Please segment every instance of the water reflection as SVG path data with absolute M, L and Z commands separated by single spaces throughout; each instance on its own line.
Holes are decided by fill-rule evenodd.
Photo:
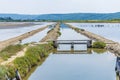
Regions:
M 68 49 L 68 51 L 73 50 L 75 51 L 80 50 L 85 50 L 86 52 L 87 48 L 87 45 L 80 45 L 82 44 L 76 45 L 74 43 L 74 48 L 71 47 L 71 44 L 59 44 L 59 47 L 56 49 L 59 51 L 65 51 L 63 50 L 67 51 Z
M 49 28 L 46 29 L 35 34 L 34 35 L 22 40 L 21 43 L 23 44 L 28 43 L 39 42 L 43 37 L 47 35 L 47 32 L 51 29 Z
M 59 25 L 61 26 L 60 32 L 63 34 L 57 39 L 60 40 L 79 40 L 83 39 L 84 40 L 88 40 L 88 38 L 80 34 L 79 34 L 73 30 L 68 27 L 67 25 L 63 24 Z
M 52 54 L 49 55 L 49 56 L 43 64 L 36 69 L 34 73 L 30 76 L 28 80 L 33 80 L 37 79 L 46 80 L 116 80 L 115 66 L 116 58 L 114 55 L 109 52 L 103 51 L 103 54 L 102 51 L 97 50 L 97 52 L 94 52 L 93 49 L 89 49 L 90 53 L 87 52 L 82 54 L 82 52 L 78 52 L 76 55 L 75 53 L 73 54 L 64 52 L 56 52 Z M 100 52 L 102 54 L 99 54 Z M 97 53 L 98 51 L 99 53 Z

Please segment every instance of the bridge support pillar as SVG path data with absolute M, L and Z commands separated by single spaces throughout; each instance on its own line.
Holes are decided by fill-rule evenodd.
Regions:
M 74 49 L 74 43 L 72 41 L 71 48 L 72 49 Z
M 53 47 L 56 48 L 58 47 L 58 45 L 57 41 L 53 41 Z
M 87 43 L 87 48 L 91 48 L 92 46 L 92 40 L 88 40 Z

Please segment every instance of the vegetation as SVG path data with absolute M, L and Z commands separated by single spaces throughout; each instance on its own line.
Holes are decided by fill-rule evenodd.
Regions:
M 24 48 L 24 46 L 20 44 L 16 44 L 18 45 L 11 45 L 7 47 L 1 51 L 0 52 L 0 57 L 5 60 L 6 60 L 12 56 L 13 55 L 20 51 Z
M 108 20 L 62 20 L 60 21 L 59 19 L 59 22 L 66 23 L 72 23 L 74 22 L 79 23 L 119 23 L 120 21 L 120 19 L 112 19 Z
M 92 48 L 93 52 L 100 54 L 102 54 L 106 52 L 108 50 L 104 49 L 99 49 L 93 48 L 93 50 Z
M 73 29 L 78 32 L 81 31 L 86 31 L 84 29 L 76 28 Z
M 61 33 L 60 31 L 56 32 L 59 34 L 60 37 Z
M 41 60 L 46 58 L 44 57 L 47 57 L 49 52 L 53 49 L 52 45 L 50 43 L 48 44 L 44 44 L 36 46 L 29 47 L 26 52 L 25 55 L 25 56 L 18 58 L 16 58 L 14 62 L 15 68 L 17 68 L 19 71 L 21 75 L 21 77 L 25 77 L 29 71 L 30 71 L 32 67 L 36 66 L 38 62 L 43 61 Z
M 69 22 L 69 23 L 73 22 L 82 23 L 119 23 L 120 21 L 119 17 L 117 20 L 117 18 L 109 19 L 86 19 L 88 20 L 84 19 L 65 19 L 61 20 L 57 19 L 56 20 L 52 19 L 14 19 L 10 17 L 0 17 L 0 22 Z
M 0 80 L 12 80 L 15 76 L 15 67 L 11 65 L 7 65 L 5 66 L 0 66 Z M 10 79 L 5 79 L 8 78 Z
M 79 32 L 77 31 L 81 30 L 79 28 L 75 28 L 75 31 Z
M 106 47 L 106 44 L 103 42 L 94 42 L 92 46 L 93 48 L 97 48 L 102 49 Z
M 0 66 L 0 80 L 6 80 L 5 77 L 5 73 L 6 75 L 7 71 L 5 67 L 6 66 Z
M 16 74 L 15 75 L 15 71 L 17 68 L 22 78 L 26 76 L 29 71 L 30 71 L 32 67 L 36 66 L 38 63 L 38 62 L 42 62 L 44 58 L 45 59 L 48 55 L 48 53 L 50 53 L 53 49 L 52 43 L 53 44 L 51 41 L 49 44 L 43 44 L 35 46 L 28 47 L 27 51 L 25 52 L 25 56 L 17 58 L 14 60 L 13 64 L 8 65 L 4 66 L 0 66 L 0 80 L 6 80 L 4 79 L 6 74 L 9 78 L 13 79 L 14 78 Z
M 82 31 L 86 31 L 84 29 L 80 29 Z
M 6 22 L 11 21 L 12 21 L 14 20 L 10 17 L 3 17 L 5 18 L 1 17 L 0 16 L 0 21 L 8 21 Z

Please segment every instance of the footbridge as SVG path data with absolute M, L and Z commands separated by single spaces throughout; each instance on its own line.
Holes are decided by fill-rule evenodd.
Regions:
M 59 48 L 57 47 L 61 44 L 70 44 L 72 49 L 73 47 L 74 49 L 74 45 L 77 44 L 77 45 L 86 44 L 88 49 L 89 48 L 92 46 L 92 40 L 55 40 L 57 41 L 53 41 L 53 44 L 55 48 Z

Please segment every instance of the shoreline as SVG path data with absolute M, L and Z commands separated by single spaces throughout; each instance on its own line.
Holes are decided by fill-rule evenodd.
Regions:
M 40 66 L 41 66 L 49 56 L 49 55 L 47 57 L 43 58 L 42 61 L 37 63 L 37 65 L 33 67 L 28 73 L 26 76 L 26 77 L 23 78 L 23 80 L 28 80 L 29 77 L 32 75 L 32 73 L 34 73 L 35 70 Z M 50 53 L 49 53 L 50 54 Z
M 31 32 L 27 32 L 23 34 L 16 37 L 11 38 L 3 41 L 0 41 L 0 51 L 6 47 L 10 45 L 14 44 L 18 42 L 22 42 L 20 41 L 31 36 L 41 31 L 42 31 L 48 27 L 48 25 L 43 27 L 42 27 L 38 29 L 30 31 Z
M 106 49 L 118 55 L 119 57 L 120 55 L 120 44 L 119 43 L 108 39 L 99 35 L 93 33 L 86 30 L 81 31 L 83 30 L 81 29 L 76 27 L 68 24 L 65 25 L 67 25 L 72 29 L 81 34 L 93 40 L 102 42 L 106 43 Z

